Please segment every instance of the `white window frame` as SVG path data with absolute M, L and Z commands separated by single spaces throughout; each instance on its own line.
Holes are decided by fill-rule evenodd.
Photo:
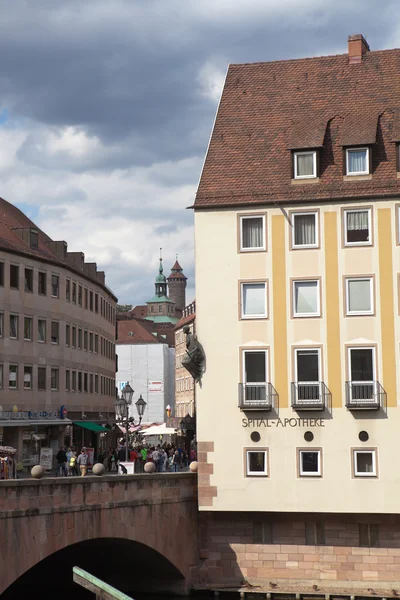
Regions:
M 268 450 L 264 449 L 259 449 L 256 448 L 252 449 L 246 449 L 246 477 L 269 477 L 268 468 Z M 250 456 L 249 458 L 250 453 L 264 453 L 264 471 L 250 471 Z
M 369 155 L 370 150 L 367 146 L 365 147 L 354 147 L 346 148 L 346 175 L 349 176 L 368 175 L 370 174 Z M 349 159 L 348 159 L 350 151 L 366 151 L 366 160 L 367 170 L 365 171 L 349 172 Z
M 309 150 L 307 151 L 301 151 L 297 152 L 297 151 L 293 153 L 294 155 L 293 159 L 294 161 L 294 178 L 297 179 L 307 179 L 316 178 L 317 176 L 317 152 L 314 150 Z M 313 156 L 313 174 L 311 175 L 298 175 L 297 172 L 297 157 L 302 155 L 306 155 L 307 154 L 312 154 Z
M 268 317 L 267 294 L 267 281 L 243 281 L 240 285 L 240 295 L 241 305 L 240 309 L 241 319 L 262 319 Z M 264 298 L 265 308 L 264 313 L 260 314 L 244 314 L 244 286 L 251 286 L 253 285 L 264 286 Z
M 311 347 L 295 347 L 294 350 L 294 379 L 295 383 L 299 384 L 310 385 L 318 385 L 319 389 L 319 398 L 321 398 L 322 394 L 321 384 L 322 378 L 321 352 L 321 348 Z M 298 353 L 305 351 L 316 351 L 318 356 L 318 380 L 310 382 L 304 381 L 298 382 Z M 303 403 L 306 407 L 307 401 L 299 400 L 296 392 L 296 399 L 299 404 Z
M 315 248 L 319 247 L 319 215 L 318 211 L 304 211 L 302 212 L 295 212 L 291 213 L 292 227 L 291 226 L 292 232 L 292 248 L 296 249 L 300 249 Z M 304 216 L 307 215 L 315 215 L 315 244 L 295 244 L 295 218 L 298 216 Z
M 257 252 L 266 250 L 266 223 L 265 214 L 257 214 L 251 215 L 240 215 L 240 252 Z M 243 220 L 250 219 L 254 219 L 258 218 L 262 219 L 262 237 L 263 245 L 259 247 L 255 247 L 245 248 L 243 246 L 243 227 L 242 229 Z
M 303 449 L 299 449 L 299 473 L 300 477 L 321 477 L 322 473 L 322 454 L 320 449 L 316 449 L 310 448 L 309 450 Z M 302 455 L 306 453 L 316 453 L 318 456 L 318 470 L 315 472 L 303 471 L 302 464 Z
M 311 279 L 298 279 L 292 280 L 292 298 L 293 314 L 293 318 L 302 318 L 319 317 L 321 316 L 320 287 L 320 279 L 315 279 L 309 278 Z M 295 292 L 296 288 L 296 284 L 303 284 L 306 283 L 317 283 L 316 291 L 317 295 L 317 312 L 313 313 L 297 313 L 296 308 L 296 296 Z
M 377 462 L 376 449 L 353 449 L 353 457 L 354 477 L 377 477 Z M 372 454 L 372 460 L 373 472 L 358 472 L 357 467 L 357 454 Z
M 346 297 L 346 316 L 363 315 L 370 315 L 374 314 L 375 307 L 374 306 L 374 302 L 373 277 L 369 276 L 361 276 L 357 277 L 346 277 L 345 281 Z M 370 281 L 370 304 L 371 308 L 367 311 L 350 311 L 349 306 L 349 283 L 356 281 Z
M 344 245 L 352 247 L 353 246 L 368 246 L 372 245 L 372 227 L 371 208 L 354 208 L 352 209 L 347 209 L 343 211 L 344 225 L 343 223 L 344 239 Z M 347 214 L 355 212 L 368 212 L 368 222 L 369 240 L 362 242 L 347 242 Z
M 248 352 L 248 354 L 264 352 L 265 358 L 265 371 L 266 379 L 263 383 L 267 384 L 269 380 L 268 363 L 268 349 L 260 347 L 259 349 L 251 348 L 253 349 L 242 349 L 242 378 L 243 384 L 257 385 L 257 383 L 261 384 L 261 382 L 256 382 L 246 381 L 246 372 L 245 357 Z

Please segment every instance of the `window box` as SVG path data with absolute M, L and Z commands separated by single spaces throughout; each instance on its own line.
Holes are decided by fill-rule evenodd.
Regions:
M 291 213 L 292 245 L 292 249 L 302 249 L 315 248 L 319 247 L 318 222 L 318 212 L 301 212 L 299 213 Z
M 299 477 L 322 477 L 322 453 L 321 449 L 310 449 L 298 449 L 298 455 Z
M 344 230 L 345 246 L 351 246 L 372 245 L 372 239 L 371 214 L 371 208 L 353 209 L 344 211 Z
M 240 315 L 241 319 L 250 319 L 267 318 L 267 282 L 254 282 L 249 283 L 245 282 L 241 282 L 240 286 L 241 288 L 241 308 Z
M 346 316 L 369 315 L 374 315 L 373 277 L 358 277 L 356 278 L 346 278 L 345 282 L 346 302 Z
M 245 473 L 247 477 L 268 477 L 268 458 L 267 449 L 245 449 Z
M 293 318 L 321 317 L 320 304 L 320 282 L 317 278 L 316 280 L 293 280 Z
M 317 178 L 317 151 L 303 151 L 301 152 L 293 152 L 294 170 L 294 179 L 302 179 Z
M 266 244 L 265 215 L 252 215 L 250 216 L 240 216 L 240 252 L 261 251 L 266 251 Z
M 377 462 L 376 449 L 353 449 L 353 477 L 377 477 Z
M 368 147 L 361 148 L 350 148 L 346 149 L 346 175 L 350 176 L 355 175 L 368 175 L 370 172 L 370 152 Z

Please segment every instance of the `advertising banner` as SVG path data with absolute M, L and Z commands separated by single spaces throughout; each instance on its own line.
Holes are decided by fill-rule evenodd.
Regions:
M 51 448 L 46 448 L 42 447 L 40 451 L 40 465 L 46 470 L 52 470 L 53 466 L 53 449 Z

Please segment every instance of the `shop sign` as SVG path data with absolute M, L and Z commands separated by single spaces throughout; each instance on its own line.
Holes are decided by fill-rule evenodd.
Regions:
M 46 448 L 42 447 L 40 450 L 40 465 L 46 470 L 51 470 L 53 466 L 53 452 L 52 448 Z
M 321 418 L 290 418 L 280 419 L 280 418 L 272 420 L 270 419 L 247 419 L 243 418 L 242 421 L 242 427 L 263 427 L 270 428 L 303 427 L 325 427 L 325 420 Z
M 0 419 L 9 420 L 11 419 L 16 420 L 35 420 L 39 419 L 43 420 L 60 418 L 60 411 L 59 410 L 55 411 L 0 411 Z
M 61 406 L 59 416 L 63 419 L 67 417 L 68 412 L 66 406 L 62 405 L 64 406 Z
M 148 384 L 148 391 L 151 392 L 163 392 L 163 382 L 161 381 L 149 381 Z

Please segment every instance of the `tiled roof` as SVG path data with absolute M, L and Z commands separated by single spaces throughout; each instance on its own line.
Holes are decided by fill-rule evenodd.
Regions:
M 397 178 L 395 141 L 400 141 L 400 49 L 367 52 L 360 64 L 349 64 L 349 54 L 263 63 L 230 65 L 195 202 L 194 208 L 276 203 L 281 202 L 329 201 L 333 198 L 379 197 L 400 195 L 400 182 Z M 292 183 L 290 147 L 319 147 L 323 138 L 324 147 L 321 153 L 319 182 Z M 370 180 L 349 181 L 343 178 L 343 145 L 374 144 L 372 152 L 372 176 Z
M 171 273 L 168 277 L 168 281 L 175 279 L 179 279 L 182 280 L 182 279 L 186 280 L 188 278 L 181 272 L 177 273 L 176 271 L 175 273 Z
M 151 323 L 133 318 L 133 319 L 117 321 L 118 331 L 118 335 L 117 344 L 148 344 L 159 343 L 158 338 L 151 333 Z
M 175 330 L 181 329 L 183 326 L 192 322 L 195 321 L 196 316 L 194 312 L 193 314 L 183 317 L 179 320 L 175 327 Z
M 77 268 L 75 264 L 68 259 L 68 254 L 64 257 L 59 254 L 52 249 L 49 244 L 54 243 L 52 239 L 46 234 L 32 221 L 21 211 L 16 207 L 2 198 L 0 198 L 0 250 L 14 252 L 25 255 L 70 269 L 83 277 L 92 281 L 106 290 L 116 300 L 112 292 L 95 277 Z M 34 248 L 17 234 L 15 230 L 28 230 L 33 229 L 38 232 L 38 247 Z

